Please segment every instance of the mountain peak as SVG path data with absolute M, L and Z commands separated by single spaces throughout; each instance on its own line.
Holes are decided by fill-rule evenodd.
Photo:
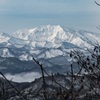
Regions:
M 15 39 L 12 39 L 13 41 L 18 39 L 19 40 L 20 38 L 20 41 L 24 41 L 24 42 L 27 41 L 27 43 L 30 43 L 28 44 L 34 47 L 36 46 L 43 47 L 47 46 L 48 42 L 49 43 L 51 48 L 52 45 L 52 47 L 56 46 L 54 47 L 59 47 L 56 45 L 59 45 L 60 47 L 61 43 L 65 42 L 68 43 L 68 42 L 78 46 L 85 47 L 83 46 L 88 46 L 89 43 L 90 45 L 90 41 L 93 42 L 100 41 L 98 37 L 99 36 L 95 36 L 97 35 L 92 33 L 94 32 L 90 32 L 81 30 L 77 30 L 69 28 L 63 27 L 59 25 L 43 25 L 45 26 L 33 27 L 35 28 L 25 29 L 19 30 L 13 33 L 11 37 Z M 3 33 L 0 35 L 2 40 L 3 37 L 6 37 L 8 39 L 9 36 L 7 34 L 3 34 Z M 21 43 L 23 44 L 23 42 Z
M 57 32 L 62 31 L 64 29 L 59 25 L 44 25 L 42 26 L 36 27 L 35 29 L 42 32 L 44 31 L 45 32 L 46 30 L 47 33 L 54 30 Z
M 25 29 L 19 30 L 10 35 L 2 33 L 0 35 L 0 47 L 6 47 L 14 50 L 8 50 L 11 51 L 11 54 L 17 54 L 17 56 L 20 58 L 24 57 L 23 56 L 27 58 L 28 57 L 28 53 L 32 55 L 34 54 L 36 55 L 40 53 L 44 55 L 49 55 L 49 57 L 53 56 L 53 57 L 58 54 L 62 54 L 62 51 L 60 49 L 56 49 L 59 48 L 68 49 L 72 49 L 77 47 L 80 48 L 91 47 L 92 42 L 93 43 L 95 44 L 98 40 L 98 44 L 100 41 L 100 34 L 98 35 L 92 32 L 91 32 L 80 30 L 73 29 L 65 27 L 58 25 L 43 25 L 45 26 L 33 27 L 35 28 Z M 5 51 L 1 54 L 7 54 L 9 53 L 5 53 Z M 54 55 L 54 56 L 52 55 L 53 53 Z M 18 55 L 17 53 L 16 52 L 18 52 Z M 15 53 L 14 51 L 15 50 Z

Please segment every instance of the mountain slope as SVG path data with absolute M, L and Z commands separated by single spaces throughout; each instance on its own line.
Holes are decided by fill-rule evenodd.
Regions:
M 100 42 L 100 38 L 99 40 L 100 34 L 98 34 L 86 31 L 80 30 L 76 30 L 64 27 L 57 25 L 59 26 L 52 26 L 49 25 L 45 26 L 38 27 L 31 29 L 27 29 L 19 30 L 9 35 L 10 34 L 1 33 L 0 36 L 0 48 L 1 48 L 0 52 L 2 52 L 1 55 L 2 56 L 10 56 L 10 57 L 14 56 L 20 59 L 21 59 L 25 60 L 25 56 L 27 61 L 28 57 L 29 54 L 30 56 L 29 58 L 31 59 L 31 55 L 46 55 L 48 59 L 49 58 L 54 57 L 62 54 L 63 51 L 60 49 L 67 49 L 80 48 L 91 47 L 91 44 L 94 43 Z M 2 51 L 2 48 L 1 47 L 5 47 Z M 57 52 L 58 55 L 54 54 Z M 55 56 L 52 56 L 52 52 L 53 54 Z M 5 49 L 6 47 L 6 50 Z M 6 52 L 6 55 L 5 53 Z M 7 53 L 8 52 L 10 53 Z
M 4 33 L 0 33 L 0 54 L 1 58 L 9 59 L 9 57 L 13 59 L 14 58 L 16 58 L 20 60 L 19 62 L 23 63 L 23 61 L 32 61 L 32 59 L 33 57 L 42 62 L 45 66 L 49 68 L 49 67 L 53 67 L 57 68 L 57 66 L 60 66 L 64 67 L 64 69 L 66 65 L 65 64 L 62 66 L 62 64 L 59 65 L 59 61 L 61 61 L 60 63 L 64 63 L 64 61 L 66 61 L 68 66 L 69 66 L 68 60 L 69 62 L 69 57 L 67 53 L 71 50 L 76 49 L 81 49 L 90 48 L 93 46 L 90 44 L 100 43 L 100 34 L 98 33 L 89 32 L 89 31 L 73 29 L 65 27 L 59 25 L 53 26 L 55 25 L 44 25 L 46 26 L 41 26 L 30 29 L 27 29 L 19 30 L 11 34 Z M 2 59 L 0 59 L 0 62 L 2 62 Z M 10 64 L 13 61 L 9 61 Z M 17 67 L 21 67 L 20 65 Z M 54 62 L 55 60 L 56 62 L 56 63 Z M 11 66 L 13 65 L 8 65 Z

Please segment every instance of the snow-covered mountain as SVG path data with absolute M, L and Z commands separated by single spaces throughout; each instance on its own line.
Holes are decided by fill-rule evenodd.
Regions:
M 40 47 L 49 48 L 58 48 L 63 46 L 67 46 L 67 47 L 71 48 L 75 45 L 76 46 L 82 47 L 86 47 L 90 45 L 90 42 L 94 42 L 93 43 L 98 41 L 99 43 L 100 39 L 99 41 L 100 34 L 98 34 L 82 30 L 76 30 L 64 27 L 57 25 L 59 26 L 54 26 L 46 25 L 48 26 L 43 26 L 34 28 L 32 29 L 28 29 L 20 30 L 12 34 L 12 38 L 13 37 L 11 41 L 15 42 L 14 44 L 17 46 L 22 45 L 26 45 L 24 44 L 28 45 L 33 48 L 39 47 L 42 48 Z
M 6 33 L 1 32 L 0 35 L 0 57 L 6 60 L 6 59 L 10 57 L 11 58 L 13 57 L 20 60 L 20 62 L 23 61 L 31 61 L 33 57 L 37 59 L 41 62 L 47 67 L 51 67 L 56 68 L 57 71 L 57 67 L 63 66 L 63 68 L 67 65 L 68 67 L 68 59 L 67 52 L 68 52 L 72 49 L 81 49 L 90 48 L 94 45 L 91 44 L 100 43 L 100 34 L 98 33 L 89 32 L 89 31 L 73 29 L 65 27 L 58 25 L 44 25 L 46 26 L 41 26 L 30 29 L 25 29 L 19 30 L 13 33 L 8 34 Z M 0 63 L 3 63 L 4 60 L 0 60 Z M 10 67 L 9 63 L 5 64 L 8 66 L 9 65 Z M 23 66 L 23 63 L 22 64 Z
M 11 34 L 4 33 L 0 33 L 0 55 L 3 57 L 16 57 L 22 60 L 31 60 L 33 55 L 40 58 L 42 57 L 49 58 L 55 57 L 61 55 L 63 55 L 65 49 L 81 48 L 86 48 L 86 47 L 90 48 L 92 43 L 96 44 L 94 43 L 100 42 L 100 34 L 95 33 L 87 31 L 81 30 L 72 29 L 65 27 L 59 26 L 61 25 L 53 26 L 48 25 L 46 26 L 37 27 L 32 29 L 27 29 L 19 30 Z

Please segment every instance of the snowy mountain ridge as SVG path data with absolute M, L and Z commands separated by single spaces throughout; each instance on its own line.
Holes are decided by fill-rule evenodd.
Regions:
M 100 42 L 100 34 L 95 33 L 82 30 L 78 30 L 64 27 L 59 25 L 46 25 L 44 26 L 36 27 L 31 29 L 27 29 L 19 30 L 11 34 L 4 33 L 0 33 L 0 53 L 1 57 L 16 57 L 22 60 L 32 60 L 32 56 L 34 56 L 38 58 L 50 58 L 55 57 L 61 55 L 63 55 L 64 51 L 67 50 L 75 48 L 90 48 L 92 43 L 94 44 L 98 42 L 99 44 Z

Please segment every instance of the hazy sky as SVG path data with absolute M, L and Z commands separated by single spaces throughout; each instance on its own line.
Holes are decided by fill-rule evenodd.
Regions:
M 19 29 L 24 28 L 31 28 L 35 26 L 46 25 L 50 24 L 51 25 L 58 25 L 58 24 L 63 26 L 72 27 L 76 28 L 89 30 L 93 31 L 97 31 L 99 30 L 95 28 L 100 25 L 100 6 L 97 6 L 94 2 L 94 0 L 0 0 L 0 31 L 7 32 L 13 32 Z M 100 2 L 100 0 L 97 0 L 97 2 Z

